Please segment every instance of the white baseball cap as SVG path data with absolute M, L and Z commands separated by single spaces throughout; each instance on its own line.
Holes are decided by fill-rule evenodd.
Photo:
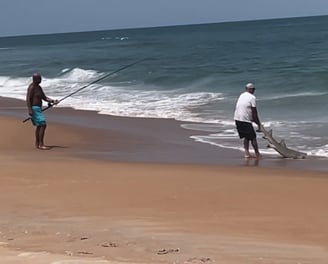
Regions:
M 245 87 L 246 88 L 252 89 L 255 88 L 254 84 L 252 83 L 247 83 Z

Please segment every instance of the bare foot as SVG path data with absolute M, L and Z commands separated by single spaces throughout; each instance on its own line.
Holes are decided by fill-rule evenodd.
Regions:
M 42 146 L 38 146 L 38 149 L 43 150 L 49 150 L 50 148 L 50 147 L 43 145 Z
M 245 154 L 244 157 L 245 159 L 249 159 L 254 157 L 249 154 Z

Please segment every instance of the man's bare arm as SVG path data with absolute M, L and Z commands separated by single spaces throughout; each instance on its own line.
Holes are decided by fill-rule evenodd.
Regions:
M 47 102 L 53 104 L 55 104 L 59 101 L 55 100 L 51 99 L 52 98 L 47 97 L 43 91 L 44 90 L 40 90 L 42 91 L 42 99 Z
M 255 107 L 250 108 L 252 109 L 252 116 L 253 122 L 255 122 L 258 126 L 260 131 L 260 121 L 258 115 L 257 108 Z

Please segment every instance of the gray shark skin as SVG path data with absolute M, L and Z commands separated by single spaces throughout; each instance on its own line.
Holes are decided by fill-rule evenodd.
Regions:
M 269 147 L 270 147 L 277 151 L 282 157 L 287 158 L 300 159 L 304 159 L 308 156 L 306 155 L 308 154 L 294 150 L 288 148 L 285 143 L 283 139 L 279 142 L 273 138 L 272 132 L 271 128 L 268 132 L 261 123 L 260 129 L 263 134 L 264 134 L 263 138 L 267 140 L 269 143 Z

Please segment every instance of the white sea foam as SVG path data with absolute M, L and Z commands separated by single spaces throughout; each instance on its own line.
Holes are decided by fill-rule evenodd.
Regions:
M 158 91 L 149 91 L 135 90 L 131 89 L 127 91 L 124 87 L 115 87 L 95 85 L 91 90 L 87 102 L 84 96 L 77 95 L 77 96 L 66 101 L 65 104 L 78 109 L 93 110 L 99 111 L 102 114 L 107 114 L 119 116 L 158 118 L 172 118 L 177 120 L 192 121 L 203 121 L 198 115 L 197 108 L 212 102 L 223 100 L 222 94 L 216 93 L 191 93 L 179 94 L 174 92 Z
M 0 83 L 1 95 L 5 97 L 15 98 L 20 99 L 25 99 L 26 93 L 26 89 L 28 85 L 29 78 L 13 78 L 6 76 L 1 76 L 0 79 Z
M 235 150 L 244 151 L 244 150 L 240 141 L 237 133 L 226 134 L 224 133 L 218 133 L 220 134 L 200 135 L 191 136 L 191 138 L 197 142 L 205 143 L 223 148 Z M 276 152 L 272 149 L 266 147 L 262 148 L 260 146 L 260 151 L 262 154 L 273 155 L 278 156 L 277 152 Z
M 98 71 L 91 70 L 87 70 L 79 68 L 75 68 L 70 70 L 64 72 L 64 73 L 61 77 L 61 78 L 66 80 L 71 83 L 75 82 L 80 83 L 92 81 L 94 79 L 98 78 L 98 77 L 103 74 L 96 72 Z
M 9 77 L 5 76 L 0 76 L 0 87 L 5 85 L 5 84 L 9 79 Z
M 328 158 L 328 144 L 323 146 L 322 146 L 312 150 L 307 153 L 308 155 L 312 156 L 316 156 L 321 157 Z
M 112 39 L 117 40 L 119 40 L 124 41 L 122 40 L 127 40 L 130 38 L 126 36 L 119 37 L 121 36 L 117 36 L 115 37 L 102 37 L 101 40 L 114 40 Z
M 99 111 L 102 114 L 107 114 L 119 116 L 155 118 L 171 118 L 179 120 L 199 122 L 217 122 L 217 119 L 207 119 L 199 115 L 198 108 L 224 99 L 222 93 L 200 92 L 189 92 L 183 93 L 177 90 L 173 91 L 143 90 L 131 86 L 114 86 L 95 84 L 88 87 L 72 97 L 62 102 L 58 107 L 65 106 L 69 106 L 78 109 Z M 59 99 L 71 93 L 92 82 L 104 74 L 96 71 L 75 68 L 64 72 L 59 77 L 53 78 L 43 77 L 42 86 L 45 92 L 49 97 L 53 97 Z M 27 86 L 31 81 L 30 77 L 22 78 L 11 78 L 3 75 L 0 79 L 0 87 L 3 96 L 25 100 Z M 130 82 L 125 82 L 126 85 L 130 85 Z
M 313 127 L 313 124 L 305 122 L 301 124 L 294 122 L 290 124 L 282 122 L 265 122 L 265 126 L 274 128 L 274 136 L 277 141 L 284 139 L 288 147 L 306 153 L 310 156 L 328 158 L 328 145 L 322 145 L 324 138 L 317 136 L 303 134 L 307 133 L 306 126 Z M 224 148 L 243 151 L 241 144 L 234 122 L 227 121 L 223 121 L 216 124 L 182 124 L 183 128 L 202 132 L 205 134 L 195 135 L 191 137 L 195 141 L 213 145 Z M 261 153 L 271 155 L 280 156 L 277 152 L 272 149 L 267 147 L 268 145 L 267 141 L 261 137 L 261 133 L 258 133 L 258 140 Z
M 92 81 L 102 75 L 102 74 L 92 70 L 85 70 L 78 68 L 76 68 L 71 70 L 65 69 L 62 71 L 62 75 L 56 78 L 48 78 L 43 75 L 42 86 L 48 96 L 57 96 L 66 95 L 76 88 L 77 89 L 86 84 Z M 15 78 L 8 76 L 0 76 L 0 87 L 2 96 L 13 98 L 21 99 L 25 99 L 26 94 L 26 90 L 29 84 L 32 80 L 31 77 L 19 78 Z
M 328 95 L 328 92 L 299 92 L 301 93 L 278 94 L 279 95 L 268 96 L 264 96 L 260 98 L 258 98 L 258 101 L 278 100 L 290 98 L 303 97 L 320 96 Z
M 62 69 L 61 72 L 61 73 L 65 73 L 71 70 L 70 68 L 64 68 L 66 69 Z

